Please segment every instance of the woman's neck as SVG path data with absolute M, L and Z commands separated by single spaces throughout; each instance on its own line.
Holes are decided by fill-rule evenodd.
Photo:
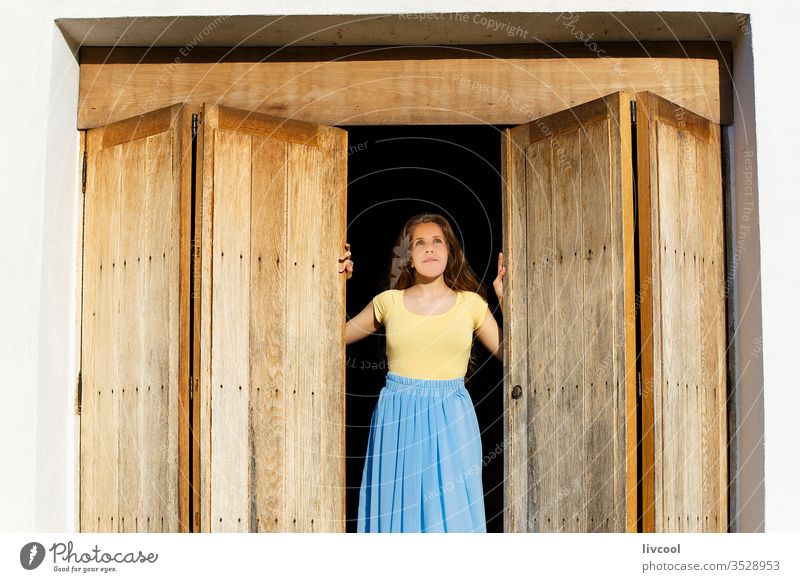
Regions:
M 416 273 L 415 282 L 413 286 L 416 294 L 426 297 L 437 297 L 448 294 L 451 290 L 446 284 L 442 275 L 435 278 L 428 278 Z

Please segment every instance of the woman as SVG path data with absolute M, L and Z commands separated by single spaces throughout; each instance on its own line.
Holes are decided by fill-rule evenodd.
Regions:
M 482 294 L 481 284 L 466 261 L 461 246 L 446 218 L 436 213 L 421 213 L 406 221 L 395 246 L 399 255 L 398 269 L 392 273 L 390 288 L 376 295 L 364 309 L 346 323 L 346 344 L 353 343 L 385 326 L 388 370 L 371 422 L 359 500 L 357 532 L 486 532 L 483 500 L 481 439 L 473 404 L 464 384 L 474 333 L 490 352 L 502 361 L 502 333 Z M 493 284 L 502 309 L 502 285 L 505 272 L 501 252 L 498 257 L 498 274 Z M 345 272 L 348 279 L 352 276 L 353 266 L 348 243 L 338 272 Z

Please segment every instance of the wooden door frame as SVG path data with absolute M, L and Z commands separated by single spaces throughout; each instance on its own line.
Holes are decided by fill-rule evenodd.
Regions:
M 188 52 L 182 47 L 81 47 L 77 128 L 90 128 L 178 102 L 206 102 L 324 125 L 483 124 L 518 125 L 621 90 L 631 92 L 651 91 L 724 126 L 733 122 L 732 44 L 696 41 L 688 42 L 611 42 L 588 46 L 583 43 L 426 46 L 420 47 L 374 46 L 197 48 Z M 243 90 L 244 85 L 264 86 L 269 93 Z M 401 87 L 411 77 L 415 81 L 411 88 Z M 290 104 L 295 100 L 302 102 L 298 108 Z M 309 91 L 309 85 L 319 87 L 318 91 Z
M 696 56 L 717 59 L 720 72 L 729 72 L 732 60 L 730 44 L 725 42 L 721 53 L 718 47 L 720 43 L 703 42 L 685 43 L 608 43 L 610 54 L 622 59 L 641 57 L 643 52 L 649 56 L 675 58 Z M 83 47 L 81 51 L 81 75 L 84 66 L 102 62 L 111 67 L 135 63 L 159 63 L 172 62 L 176 49 L 170 48 L 154 48 L 125 47 L 114 49 L 103 47 Z M 264 61 L 264 48 L 243 48 L 232 51 L 224 48 L 215 49 L 196 49 L 183 63 L 250 62 Z M 276 59 L 288 63 L 301 58 L 321 63 L 336 59 L 347 61 L 349 56 L 363 47 L 299 47 L 290 51 L 286 51 Z M 493 58 L 511 58 L 516 57 L 531 60 L 551 59 L 554 55 L 545 55 L 552 47 L 514 44 L 510 45 L 480 45 L 481 54 Z M 720 74 L 719 91 L 720 107 L 712 117 L 722 125 L 730 125 L 733 121 L 732 91 L 730 81 Z M 432 61 L 438 58 L 444 58 L 444 51 L 460 47 L 429 48 L 424 47 L 405 54 Z M 581 43 L 567 43 L 558 47 L 563 56 L 586 56 L 586 47 Z M 491 121 L 497 125 L 515 125 L 520 123 L 519 110 L 515 110 L 508 117 Z M 189 385 L 188 351 L 185 358 L 181 349 L 181 370 L 186 371 L 186 383 L 181 373 L 181 387 Z M 541 112 L 555 112 L 567 108 L 555 99 L 542 107 Z M 722 181 L 726 207 L 732 194 L 728 182 L 729 176 L 725 174 Z M 387 58 L 397 58 L 396 47 L 386 47 L 387 51 L 380 56 Z M 181 513 L 181 525 L 188 529 L 188 497 L 185 514 Z M 76 497 L 80 494 L 80 470 L 76 474 Z M 77 264 L 77 277 L 80 282 L 83 266 L 81 260 Z M 80 198 L 78 210 L 79 216 L 83 215 L 84 198 Z M 78 337 L 80 337 L 81 311 L 77 310 Z M 78 256 L 82 256 L 83 242 L 79 236 L 78 245 Z M 735 466 L 729 469 L 729 484 L 736 473 Z M 80 129 L 92 127 L 79 119 L 78 124 Z M 76 378 L 76 414 L 77 410 L 77 399 L 80 387 Z M 275 114 L 271 109 L 259 108 L 254 110 Z M 84 150 L 83 131 L 81 131 L 81 157 Z M 725 247 L 728 248 L 729 231 L 725 232 Z M 730 299 L 726 294 L 726 312 L 729 312 Z M 79 175 L 83 175 L 83 160 L 80 159 Z M 78 305 L 82 300 L 82 290 L 78 288 Z M 79 444 L 80 418 L 78 418 L 77 434 Z M 188 442 L 183 435 L 178 438 L 181 443 Z M 188 468 L 188 451 L 183 457 Z M 184 274 L 180 273 L 182 289 L 184 284 Z M 195 358 L 199 353 L 199 344 L 195 348 Z M 475 64 L 480 63 L 481 59 L 473 57 Z M 83 219 L 80 220 L 80 231 L 83 231 Z M 76 504 L 76 513 L 79 517 L 79 504 Z M 242 104 L 226 102 L 234 107 Z M 199 301 L 194 310 L 199 313 Z M 303 121 L 316 121 L 304 117 Z M 393 123 L 387 118 L 383 123 Z M 182 224 L 181 240 L 184 235 Z M 188 364 L 184 368 L 184 358 Z M 377 47 L 368 47 L 372 51 Z M 413 123 L 401 123 L 408 126 Z M 369 122 L 378 125 L 382 123 Z

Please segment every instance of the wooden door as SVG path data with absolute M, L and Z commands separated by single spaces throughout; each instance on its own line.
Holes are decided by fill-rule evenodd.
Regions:
M 190 240 L 191 108 L 177 105 L 86 132 L 85 139 L 85 189 L 84 198 L 81 341 L 81 360 L 79 388 L 80 436 L 80 530 L 98 532 L 171 532 L 188 529 L 187 431 L 188 377 L 188 301 Z
M 727 420 L 723 197 L 721 175 L 720 126 L 649 92 L 636 94 L 639 185 L 639 237 L 642 290 L 642 319 L 643 531 L 727 532 Z
M 502 155 L 504 178 L 503 208 L 504 248 L 507 254 L 508 280 L 504 301 L 505 443 L 505 530 L 509 532 L 607 532 L 636 531 L 636 421 L 634 241 L 630 98 L 622 92 L 504 131 Z
M 345 279 L 334 268 L 345 241 L 347 134 L 343 130 L 206 104 L 204 110 L 202 156 L 202 298 L 200 343 L 201 413 L 201 521 L 203 531 L 343 532 L 345 523 L 344 371 Z

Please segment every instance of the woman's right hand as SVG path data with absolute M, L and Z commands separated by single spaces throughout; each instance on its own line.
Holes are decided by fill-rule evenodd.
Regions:
M 349 243 L 345 243 L 346 252 L 338 258 L 338 262 L 345 264 L 339 266 L 338 271 L 339 273 L 346 272 L 346 280 L 352 277 L 354 263 L 350 258 L 351 254 L 350 247 Z
M 502 311 L 503 293 L 503 280 L 506 273 L 506 267 L 503 266 L 503 254 L 501 251 L 498 256 L 498 272 L 497 276 L 493 282 L 493 286 L 498 299 L 500 307 Z

